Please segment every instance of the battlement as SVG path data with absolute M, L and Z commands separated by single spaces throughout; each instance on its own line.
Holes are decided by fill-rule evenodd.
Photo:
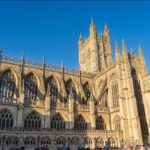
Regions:
M 37 62 L 35 62 L 28 60 L 24 60 L 17 58 L 11 57 L 5 56 L 7 57 L 1 57 L 0 60 L 2 63 L 9 63 L 19 65 L 24 65 L 26 67 L 30 67 L 34 68 L 41 69 L 45 68 L 45 70 L 50 71 L 61 72 L 62 68 L 61 66 L 56 66 L 49 64 L 45 64 Z M 66 74 L 70 74 L 78 76 L 80 72 L 80 70 L 74 69 L 64 68 L 64 73 Z M 88 73 L 88 72 L 83 71 L 81 72 L 82 76 L 92 77 L 95 76 L 91 73 Z

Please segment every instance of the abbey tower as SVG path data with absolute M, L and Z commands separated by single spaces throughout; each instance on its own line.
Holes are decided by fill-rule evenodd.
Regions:
M 81 33 L 78 41 L 79 49 L 79 65 L 81 70 L 83 71 L 95 73 L 99 71 L 103 70 L 109 65 L 112 63 L 112 59 L 111 44 L 109 31 L 107 27 L 107 25 L 105 25 L 104 32 L 102 35 L 98 36 L 96 32 L 96 28 L 94 23 L 92 19 L 91 21 L 90 30 L 90 34 L 88 38 L 83 40 L 82 35 Z

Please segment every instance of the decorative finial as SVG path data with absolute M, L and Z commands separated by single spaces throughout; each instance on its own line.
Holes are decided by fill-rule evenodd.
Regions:
M 116 52 L 119 52 L 119 48 L 118 43 L 119 42 L 115 41 Z
M 64 61 L 62 59 L 61 64 L 61 68 L 64 68 Z
M 79 41 L 83 41 L 82 34 L 80 33 Z
M 24 61 L 24 50 L 22 53 L 22 61 Z
M 92 16 L 91 19 L 91 26 L 94 26 L 94 22 Z
M 0 58 L 2 58 L 2 50 L 4 49 L 0 48 Z
M 106 23 L 105 22 L 104 31 L 105 32 L 109 31 L 108 30 L 108 27 Z
M 45 56 L 43 56 L 43 65 L 45 65 Z

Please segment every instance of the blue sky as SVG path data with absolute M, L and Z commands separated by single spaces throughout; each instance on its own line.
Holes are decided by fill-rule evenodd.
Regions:
M 85 38 L 89 35 L 89 28 L 91 17 L 93 18 L 96 26 L 97 32 L 99 33 L 103 32 L 104 25 L 106 22 L 109 28 L 111 37 L 112 48 L 113 54 L 115 47 L 114 47 L 116 39 L 119 43 L 120 48 L 121 50 L 121 39 L 124 38 L 128 51 L 132 48 L 136 55 L 139 43 L 141 44 L 148 68 L 148 71 L 150 71 L 150 11 L 150 2 L 141 2 L 143 1 L 131 2 L 127 1 L 121 2 L 117 1 L 113 2 L 105 1 L 97 2 L 99 1 L 89 2 L 91 1 L 85 2 L 86 1 L 78 2 L 73 1 L 71 2 L 67 1 L 65 2 L 55 1 L 50 2 L 46 1 L 27 2 L 23 1 L 21 2 L 17 1 L 12 2 L 8 1 L 4 2 L 0 1 L 0 45 L 3 49 L 3 55 L 6 56 L 18 57 L 21 58 L 22 51 L 24 51 L 26 59 L 34 61 L 42 62 L 42 57 L 45 56 L 47 64 L 51 64 L 59 66 L 63 58 L 64 64 L 66 68 L 78 68 L 78 40 L 80 32 L 81 32 Z

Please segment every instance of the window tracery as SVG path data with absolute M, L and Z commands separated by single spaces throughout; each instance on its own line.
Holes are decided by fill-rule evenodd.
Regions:
M 9 129 L 13 127 L 13 119 L 12 114 L 6 109 L 2 109 L 4 110 L 0 111 L 0 130 L 7 129 Z
M 33 74 L 29 74 L 29 76 L 28 74 L 24 81 L 24 92 L 25 102 L 28 103 L 32 103 L 37 99 L 38 89 L 37 83 L 36 79 Z
M 74 99 L 76 99 L 76 91 L 75 86 L 72 81 L 73 80 L 68 80 L 66 83 L 66 88 L 67 96 L 69 96 L 72 91 Z
M 102 117 L 100 115 L 98 118 L 97 116 L 96 123 L 96 129 L 99 130 L 106 130 L 106 125 Z
M 26 118 L 24 124 L 24 128 L 27 130 L 39 130 L 41 127 L 41 120 L 39 115 L 34 111 L 35 112 L 30 113 Z
M 59 114 L 57 114 L 52 118 L 51 123 L 51 128 L 57 130 L 64 130 L 65 128 L 65 122 L 62 116 L 58 113 Z
M 59 137 L 57 140 L 57 144 L 60 145 L 65 145 L 66 143 L 66 139 L 63 137 Z
M 50 145 L 51 143 L 51 138 L 46 136 L 44 137 L 42 137 L 41 142 L 40 140 L 41 145 Z
M 8 71 L 7 71 L 4 73 L 3 74 L 0 79 L 0 101 L 4 103 L 12 103 L 15 97 L 16 87 L 16 83 L 15 83 L 16 81 L 14 76 L 10 70 Z
M 36 141 L 34 137 L 30 136 L 28 138 L 27 136 L 24 140 L 24 144 L 27 145 L 35 145 L 36 143 Z
M 12 136 L 11 137 L 7 137 L 6 140 L 6 145 L 10 146 L 11 145 L 18 145 L 18 140 L 19 142 L 18 137 Z
M 53 78 L 55 77 L 50 77 L 52 78 L 48 79 L 46 87 L 47 93 L 48 96 L 49 94 L 52 106 L 56 105 L 57 100 L 58 96 L 58 86 L 55 79 Z
M 74 126 L 75 130 L 86 130 L 87 128 L 87 124 L 85 120 L 82 115 L 79 115 L 75 120 Z

